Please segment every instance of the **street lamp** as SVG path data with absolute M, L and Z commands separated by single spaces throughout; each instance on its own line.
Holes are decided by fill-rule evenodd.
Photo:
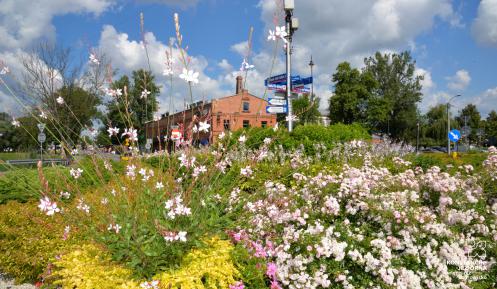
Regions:
M 285 19 L 286 25 L 287 36 L 286 51 L 286 74 L 287 78 L 286 93 L 286 97 L 288 110 L 287 114 L 288 122 L 288 129 L 290 133 L 293 129 L 293 121 L 291 95 L 292 91 L 291 78 L 291 52 L 292 36 L 294 32 L 298 29 L 299 23 L 298 18 L 292 18 L 294 7 L 294 0 L 284 0 L 284 8 L 286 15 Z
M 313 88 L 313 66 L 315 65 L 312 58 L 312 54 L 311 57 L 309 64 L 311 73 L 311 80 L 312 78 L 311 87 L 311 103 L 314 99 Z
M 448 125 L 447 136 L 448 140 L 447 147 L 448 154 L 450 157 L 450 140 L 449 136 L 450 130 L 450 101 L 455 98 L 460 96 L 462 95 L 458 94 L 450 98 L 447 103 L 447 115 Z

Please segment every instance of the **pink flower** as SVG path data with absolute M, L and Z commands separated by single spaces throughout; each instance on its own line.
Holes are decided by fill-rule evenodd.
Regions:
M 274 280 L 276 280 L 277 267 L 275 263 L 271 262 L 267 264 L 267 266 L 266 275 Z
M 237 282 L 233 285 L 230 285 L 229 288 L 232 289 L 243 289 L 245 288 L 243 282 L 239 281 Z

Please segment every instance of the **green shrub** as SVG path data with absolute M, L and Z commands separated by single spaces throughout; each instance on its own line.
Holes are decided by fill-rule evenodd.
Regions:
M 27 203 L 23 204 L 15 202 L 10 202 L 4 205 L 0 205 L 0 271 L 14 277 L 17 283 L 33 282 L 37 280 L 47 267 L 48 262 L 62 251 L 71 241 L 65 241 L 62 239 L 64 232 L 64 227 L 62 215 L 53 216 L 48 218 L 39 211 L 35 203 Z

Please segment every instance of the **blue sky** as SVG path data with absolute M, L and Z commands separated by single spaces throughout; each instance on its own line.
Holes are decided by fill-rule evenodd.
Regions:
M 170 37 L 175 37 L 173 13 L 179 12 L 182 33 L 192 60 L 192 68 L 200 73 L 200 83 L 195 89 L 196 97 L 221 97 L 234 91 L 234 80 L 243 57 L 250 26 L 254 27 L 252 55 L 248 60 L 257 68 L 248 75 L 247 86 L 256 96 L 264 93 L 263 80 L 271 74 L 278 74 L 284 71 L 283 55 L 280 42 L 277 50 L 274 68 L 270 71 L 275 43 L 266 41 L 268 29 L 274 29 L 273 15 L 278 12 L 276 0 L 127 0 L 41 0 L 34 3 L 28 0 L 0 0 L 0 6 L 7 8 L 0 12 L 0 37 L 6 39 L 0 46 L 0 59 L 20 75 L 21 69 L 14 58 L 45 38 L 72 48 L 83 59 L 87 59 L 89 49 L 97 49 L 112 57 L 112 65 L 124 74 L 146 65 L 144 53 L 138 49 L 140 38 L 139 12 L 144 12 L 147 42 L 152 56 L 152 67 L 163 87 L 161 98 L 161 112 L 167 111 L 168 86 L 161 73 L 164 60 L 162 56 Z M 300 18 L 301 29 L 296 32 L 294 46 L 294 74 L 309 75 L 308 61 L 312 53 L 315 64 L 315 92 L 322 98 L 321 109 L 324 113 L 327 108 L 327 99 L 331 94 L 331 77 L 338 62 L 347 61 L 358 67 L 362 66 L 363 59 L 376 51 L 391 52 L 410 50 L 417 63 L 418 73 L 425 75 L 424 99 L 420 106 L 422 111 L 435 104 L 444 102 L 453 94 L 463 94 L 454 102 L 456 111 L 469 102 L 476 103 L 484 115 L 492 109 L 497 109 L 497 11 L 497 0 L 472 1 L 468 0 L 379 0 L 373 1 L 351 0 L 296 0 L 295 15 Z M 15 111 L 19 109 L 5 93 L 0 92 L 0 110 Z M 184 96 L 183 85 L 178 79 L 173 93 L 178 102 Z

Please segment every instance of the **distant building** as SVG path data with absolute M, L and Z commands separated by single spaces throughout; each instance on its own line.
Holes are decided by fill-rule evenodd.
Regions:
M 239 75 L 236 79 L 236 94 L 213 100 L 210 102 L 201 101 L 189 106 L 186 110 L 171 115 L 167 114 L 157 121 L 148 122 L 145 126 L 147 138 L 153 139 L 154 149 L 159 149 L 158 139 L 162 140 L 160 145 L 164 145 L 164 136 L 170 136 L 172 129 L 180 130 L 185 140 L 191 140 L 195 144 L 209 144 L 215 142 L 220 134 L 224 131 L 233 131 L 241 128 L 252 127 L 273 127 L 276 123 L 276 115 L 266 113 L 267 101 L 251 94 L 247 90 L 243 88 L 243 78 Z M 193 131 L 194 126 L 198 126 L 199 122 L 208 122 L 211 126 L 208 133 L 203 132 L 195 133 Z

